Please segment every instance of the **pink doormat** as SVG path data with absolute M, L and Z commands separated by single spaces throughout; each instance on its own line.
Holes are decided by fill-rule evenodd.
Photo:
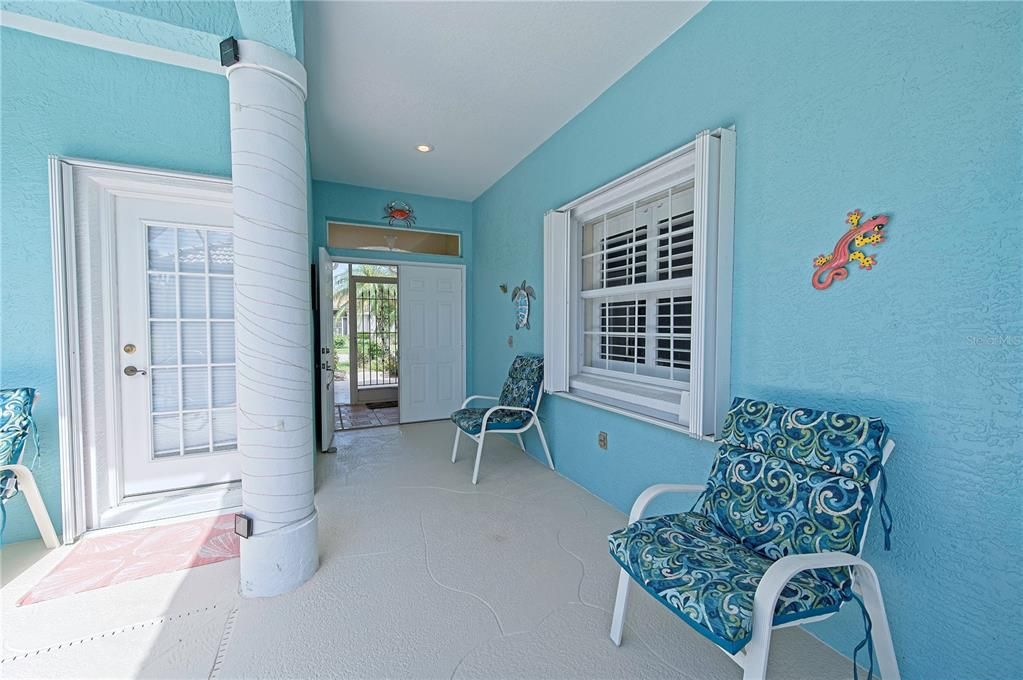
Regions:
M 207 517 L 184 522 L 85 538 L 46 576 L 18 601 L 19 606 L 40 602 L 151 576 L 232 559 L 239 556 L 239 538 L 234 532 L 234 515 L 229 514 L 216 517 Z

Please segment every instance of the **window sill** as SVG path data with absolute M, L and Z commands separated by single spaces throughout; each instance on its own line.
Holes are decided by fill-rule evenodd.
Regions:
M 688 405 L 689 390 L 640 384 L 634 382 L 580 374 L 570 377 L 570 392 L 560 392 L 556 395 L 669 429 L 690 434 L 686 418 L 680 419 L 679 412 L 688 414 L 688 408 L 680 408 L 683 401 Z

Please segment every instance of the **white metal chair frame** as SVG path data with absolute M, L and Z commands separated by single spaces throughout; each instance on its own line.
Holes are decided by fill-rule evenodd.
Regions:
M 799 573 L 810 570 L 837 567 L 851 567 L 853 588 L 861 597 L 872 623 L 871 634 L 880 673 L 884 680 L 900 680 L 900 674 L 877 575 L 873 568 L 860 557 L 865 541 L 873 508 L 870 509 L 857 555 L 835 551 L 807 554 L 794 554 L 780 558 L 769 567 L 758 585 L 754 596 L 752 637 L 746 647 L 735 654 L 721 650 L 743 669 L 743 680 L 765 680 L 772 630 L 823 620 L 837 612 L 776 625 L 772 624 L 778 598 L 788 582 Z M 644 490 L 639 496 L 631 509 L 628 522 L 632 524 L 645 516 L 646 508 L 653 499 L 666 493 L 703 493 L 706 484 L 656 484 Z M 631 576 L 622 568 L 619 578 L 610 634 L 611 639 L 617 647 L 621 642 Z M 882 452 L 882 465 L 886 463 L 894 448 L 894 441 L 888 440 Z M 875 495 L 879 477 L 871 481 L 871 491 Z
M 31 471 L 27 466 L 19 464 L 0 465 L 0 472 L 9 471 L 13 472 L 17 480 L 18 489 L 24 496 L 45 546 L 49 549 L 57 548 L 59 544 L 56 533 L 35 480 Z
M 0 473 L 7 471 L 12 472 L 16 478 L 17 490 L 24 495 L 27 504 L 46 548 L 53 549 L 59 546 L 58 538 L 31 470 L 28 466 L 18 463 L 0 465 Z M 37 391 L 33 400 L 33 405 L 40 399 Z M 6 503 L 10 498 L 3 498 L 0 502 Z
M 520 448 L 525 451 L 522 433 L 535 426 L 545 453 L 550 469 L 555 469 L 547 442 L 537 414 L 542 399 L 543 393 L 542 387 L 538 392 L 537 400 L 533 408 L 497 405 L 487 410 L 482 421 L 480 433 L 475 435 L 465 432 L 456 424 L 456 428 L 452 452 L 452 463 L 456 462 L 460 435 L 464 434 L 478 443 L 472 480 L 473 485 L 477 484 L 481 458 L 489 419 L 496 412 L 502 410 L 521 411 L 529 414 L 529 418 L 521 428 L 503 428 L 490 430 L 490 432 L 500 434 L 515 434 Z M 473 400 L 481 400 L 498 401 L 499 397 L 480 395 L 474 395 L 467 398 L 460 408 L 465 409 Z

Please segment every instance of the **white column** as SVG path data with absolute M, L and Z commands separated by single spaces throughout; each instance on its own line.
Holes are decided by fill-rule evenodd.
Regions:
M 228 68 L 233 182 L 238 426 L 238 440 L 243 462 L 242 477 L 243 512 L 253 519 L 253 536 L 241 541 L 240 592 L 250 597 L 272 596 L 293 590 L 311 577 L 318 567 L 317 516 L 313 500 L 314 449 L 310 279 L 307 209 L 306 82 L 305 68 L 295 59 L 261 43 L 243 40 L 238 42 L 241 62 Z

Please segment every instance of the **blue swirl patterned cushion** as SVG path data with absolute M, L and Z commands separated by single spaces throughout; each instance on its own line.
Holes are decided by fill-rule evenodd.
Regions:
M 791 407 L 736 397 L 726 417 L 720 447 L 709 476 L 699 513 L 644 519 L 608 537 L 612 554 L 629 574 L 694 628 L 732 653 L 744 647 L 751 635 L 753 594 L 764 572 L 774 561 L 788 555 L 836 551 L 858 554 L 874 497 L 870 483 L 883 473 L 882 458 L 888 430 L 880 419 Z M 775 613 L 775 624 L 832 612 L 851 596 L 851 581 L 847 568 L 806 571 L 793 580 L 783 593 Z M 882 483 L 880 505 L 885 510 Z
M 543 355 L 519 355 L 514 359 L 500 395 L 498 403 L 505 406 L 511 406 L 534 409 L 543 381 Z
M 469 434 L 475 435 L 480 433 L 482 429 L 482 424 L 487 408 L 466 408 L 454 412 L 451 416 L 451 420 L 462 430 Z M 488 419 L 487 430 L 516 429 L 524 426 L 530 415 L 526 412 L 507 410 L 498 410 Z
M 609 540 L 611 556 L 646 590 L 703 635 L 730 653 L 736 653 L 748 643 L 752 633 L 752 610 L 755 591 L 762 577 L 773 561 L 739 544 L 719 530 L 710 519 L 695 512 L 643 519 L 611 534 Z M 830 584 L 808 573 L 801 573 L 782 590 L 775 611 L 774 623 L 778 624 L 837 611 L 843 600 L 842 594 Z
M 32 427 L 32 418 L 31 413 L 36 391 L 32 388 L 0 389 L 0 465 L 15 464 L 19 462 L 27 439 Z
M 735 397 L 726 416 L 720 441 L 725 444 L 772 455 L 796 463 L 858 480 L 871 479 L 877 474 L 882 460 L 882 451 L 888 435 L 888 428 L 880 419 L 804 408 L 793 408 L 758 400 Z

